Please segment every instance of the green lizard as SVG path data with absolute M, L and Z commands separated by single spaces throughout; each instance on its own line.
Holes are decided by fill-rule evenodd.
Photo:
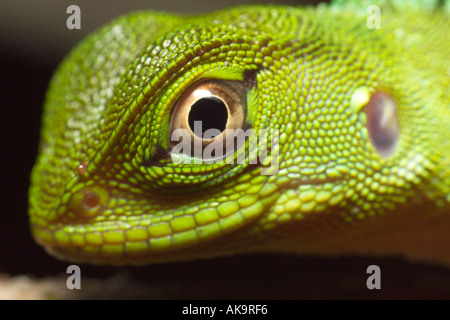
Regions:
M 97 264 L 143 264 L 230 255 L 249 252 L 271 252 L 324 255 L 358 254 L 375 256 L 392 255 L 450 266 L 450 114 L 449 110 L 450 42 L 448 4 L 393 2 L 381 2 L 380 29 L 369 28 L 368 2 L 337 3 L 301 8 L 279 6 L 243 6 L 197 16 L 182 16 L 153 12 L 138 12 L 121 17 L 86 38 L 66 58 L 53 77 L 46 100 L 39 156 L 32 173 L 29 200 L 30 223 L 34 237 L 50 253 L 61 259 Z M 267 157 L 255 162 L 250 154 L 241 162 L 211 162 L 194 154 L 177 155 L 174 151 L 180 141 L 171 138 L 176 129 L 184 129 L 185 146 L 200 145 L 203 151 L 215 141 L 229 142 L 226 129 L 267 130 Z M 261 150 L 262 140 L 255 144 L 249 136 L 243 143 L 230 143 L 235 149 L 226 156 L 235 161 L 246 150 Z M 202 120 L 203 128 L 217 128 L 219 134 L 210 140 L 193 131 L 193 122 Z

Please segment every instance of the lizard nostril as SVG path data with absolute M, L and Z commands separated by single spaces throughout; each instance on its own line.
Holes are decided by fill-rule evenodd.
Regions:
M 85 194 L 83 198 L 83 203 L 88 209 L 92 209 L 95 208 L 100 205 L 100 197 L 97 193 L 93 192 L 88 192 L 90 193 Z
M 80 190 L 74 193 L 71 198 L 68 205 L 70 211 L 80 218 L 91 218 L 96 216 L 100 214 L 105 207 L 107 203 L 109 196 L 108 192 L 103 188 L 96 186 L 91 186 Z

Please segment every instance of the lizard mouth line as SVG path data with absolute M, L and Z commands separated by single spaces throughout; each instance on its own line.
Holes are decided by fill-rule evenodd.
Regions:
M 302 180 L 297 178 L 293 178 L 290 180 L 281 184 L 279 189 L 285 189 L 298 187 L 304 185 L 322 185 L 325 183 L 333 183 L 339 181 L 344 181 L 346 177 L 335 177 L 337 178 L 320 179 Z

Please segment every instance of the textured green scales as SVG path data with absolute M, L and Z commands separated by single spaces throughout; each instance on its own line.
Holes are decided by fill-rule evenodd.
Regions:
M 422 252 L 417 255 L 378 240 L 385 234 L 400 232 L 404 221 L 449 221 L 450 195 L 450 135 L 449 90 L 450 22 L 443 10 L 386 5 L 382 7 L 382 29 L 368 30 L 366 5 L 343 6 L 338 3 L 333 8 L 251 7 L 237 7 L 205 15 L 186 17 L 153 12 L 136 13 L 121 17 L 85 39 L 68 55 L 52 79 L 46 101 L 39 158 L 33 171 L 30 192 L 30 220 L 34 237 L 50 252 L 63 259 L 92 263 L 137 264 L 264 251 L 327 254 L 350 253 L 385 253 L 424 258 Z M 255 84 L 247 92 L 247 123 L 254 129 L 279 129 L 279 171 L 272 175 L 261 175 L 261 167 L 244 164 L 175 164 L 156 155 L 169 144 L 169 117 L 175 103 L 187 88 L 200 79 L 244 80 L 249 74 L 255 77 Z M 396 99 L 401 132 L 397 148 L 389 158 L 380 157 L 370 142 L 365 124 L 364 102 L 376 91 L 388 92 Z M 450 263 L 449 232 L 440 256 L 423 259 Z M 86 209 L 82 200 L 94 193 L 98 205 Z M 425 241 L 423 251 L 430 251 Z

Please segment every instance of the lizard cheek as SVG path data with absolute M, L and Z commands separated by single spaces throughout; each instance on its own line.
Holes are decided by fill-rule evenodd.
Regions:
M 393 153 L 398 142 L 400 129 L 399 127 L 396 102 L 392 96 L 384 92 L 376 92 L 371 97 L 364 109 L 366 114 L 367 120 L 366 125 L 371 143 L 381 157 L 387 158 Z

